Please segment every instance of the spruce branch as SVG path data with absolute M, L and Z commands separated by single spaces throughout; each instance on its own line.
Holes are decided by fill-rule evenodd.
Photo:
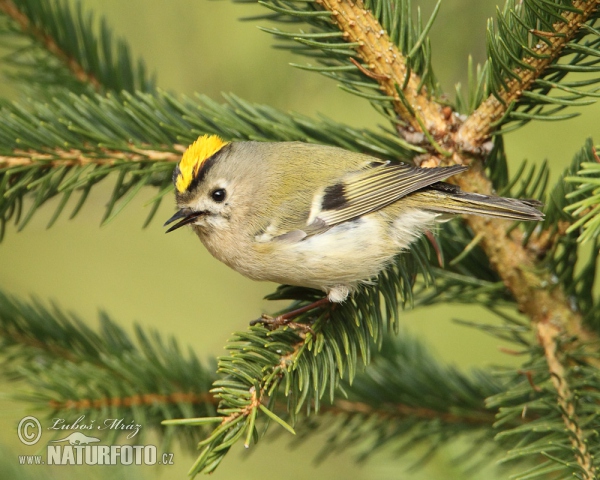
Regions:
M 426 445 L 430 454 L 443 445 L 461 438 L 476 448 L 495 450 L 490 428 L 495 419 L 494 412 L 485 407 L 485 398 L 503 391 L 504 385 L 486 370 L 476 369 L 466 374 L 451 367 L 441 365 L 428 353 L 420 342 L 404 330 L 399 336 L 393 339 L 385 338 L 381 349 L 374 353 L 372 361 L 368 368 L 358 374 L 351 383 L 344 381 L 342 387 L 348 397 L 336 400 L 332 405 L 325 403 L 320 408 L 319 415 L 304 419 L 296 428 L 299 441 L 306 441 L 316 432 L 328 432 L 327 441 L 319 455 L 319 461 L 336 452 L 347 451 L 357 452 L 359 460 L 363 460 L 387 446 L 394 446 L 394 456 L 400 455 L 420 444 Z M 518 419 L 512 426 L 518 426 L 530 419 Z
M 433 73 L 430 47 L 427 35 L 439 10 L 439 1 L 425 26 L 420 23 L 420 9 L 417 10 L 419 21 L 412 22 L 411 0 L 402 0 L 391 2 L 363 1 L 355 2 L 290 2 L 282 0 L 270 0 L 258 2 L 276 13 L 266 17 L 285 24 L 303 22 L 313 27 L 310 31 L 288 32 L 273 28 L 260 28 L 285 42 L 284 47 L 318 61 L 319 65 L 291 64 L 296 67 L 310 71 L 315 71 L 340 82 L 338 86 L 345 91 L 370 101 L 375 108 L 404 130 L 406 138 L 419 139 L 416 143 L 422 142 L 424 126 L 420 124 L 421 118 L 415 113 L 423 109 L 440 108 L 429 100 L 429 96 L 436 94 L 439 89 Z M 447 127 L 442 121 L 427 126 L 442 136 L 438 129 Z M 385 44 L 385 56 L 373 47 L 378 43 Z M 435 115 L 432 111 L 425 119 L 429 122 Z M 402 115 L 395 114 L 393 110 L 402 111 Z
M 581 315 L 570 308 L 570 303 L 563 290 L 559 286 L 553 287 L 550 278 L 550 273 L 540 273 L 536 267 L 537 257 L 523 245 L 521 235 L 514 231 L 507 236 L 506 232 L 510 226 L 509 222 L 496 221 L 485 218 L 470 216 L 464 220 L 476 233 L 482 232 L 482 240 L 480 244 L 485 251 L 491 263 L 515 298 L 520 310 L 528 316 L 534 324 L 545 320 L 550 316 L 563 325 L 565 334 L 579 338 L 583 343 L 594 344 L 597 337 L 584 327 Z M 493 189 L 480 164 L 475 163 L 457 182 L 464 190 L 493 195 Z M 589 361 L 596 362 L 591 357 Z
M 452 368 L 439 365 L 415 339 L 404 333 L 394 341 L 386 340 L 380 352 L 373 352 L 374 360 L 369 369 L 358 373 L 356 365 L 368 363 L 373 345 L 370 331 L 380 332 L 382 319 L 374 321 L 363 309 L 369 308 L 356 301 L 353 305 L 323 308 L 316 316 L 316 321 L 306 330 L 282 329 L 270 331 L 261 326 L 234 334 L 227 347 L 229 354 L 219 359 L 219 372 L 225 377 L 216 381 L 212 391 L 220 400 L 218 417 L 175 420 L 165 423 L 180 425 L 219 423 L 212 434 L 199 444 L 202 450 L 189 474 L 214 471 L 232 445 L 243 438 L 246 446 L 259 439 L 259 425 L 272 420 L 304 439 L 321 427 L 331 429 L 328 451 L 349 446 L 360 439 L 361 458 L 369 455 L 384 444 L 402 439 L 408 443 L 425 442 L 438 446 L 465 433 L 480 433 L 494 422 L 494 414 L 485 407 L 484 398 L 500 393 L 503 387 L 487 372 L 480 370 L 465 375 Z M 299 421 L 302 408 L 309 416 L 312 411 L 321 415 Z M 339 387 L 347 396 L 346 400 L 334 399 L 334 394 Z M 358 322 L 341 321 L 351 313 L 361 318 Z M 320 399 L 329 395 L 329 404 Z M 370 310 L 381 309 L 376 303 Z M 493 440 L 488 431 L 487 442 Z
M 491 264 L 514 297 L 520 310 L 528 316 L 534 324 L 545 321 L 550 314 L 562 325 L 565 335 L 574 336 L 585 344 L 594 344 L 598 338 L 583 326 L 581 315 L 570 308 L 570 303 L 560 287 L 547 287 L 552 284 L 549 273 L 538 273 L 536 266 L 537 259 L 523 246 L 521 236 L 517 232 L 507 235 L 510 222 L 468 215 L 464 220 L 477 236 L 481 237 L 480 243 Z M 394 44 L 373 37 L 373 33 L 384 29 L 370 18 L 368 22 L 359 21 L 349 24 L 351 18 L 362 18 L 364 8 L 360 2 L 352 3 L 341 2 L 349 12 L 336 20 L 338 26 L 353 39 L 360 38 L 368 45 L 368 49 L 359 51 L 364 61 L 374 58 L 384 59 L 383 63 L 374 63 L 373 72 L 380 84 L 385 85 L 390 77 L 398 85 L 402 85 L 401 79 L 392 76 L 387 66 L 389 61 L 388 56 L 394 58 L 394 66 L 406 62 Z M 544 49 L 554 46 L 555 55 L 548 61 L 544 52 L 544 62 L 540 63 L 540 72 L 553 61 L 564 44 L 564 38 L 571 39 L 581 31 L 586 21 L 596 11 L 597 1 L 584 2 L 581 13 L 570 11 L 565 12 L 569 19 L 567 23 L 559 22 L 554 28 L 566 28 L 562 34 L 552 38 Z M 473 162 L 469 170 L 456 178 L 456 182 L 463 190 L 489 195 L 495 193 L 492 184 L 480 162 Z M 464 143 L 464 126 L 478 118 L 485 108 L 481 108 L 472 114 L 458 132 L 457 141 L 446 139 L 443 148 L 452 154 L 452 162 L 460 164 L 468 162 L 457 146 Z M 440 106 L 418 110 L 423 117 L 423 125 L 435 125 L 445 120 Z M 334 13 L 339 11 L 338 3 L 322 2 L 323 7 Z M 528 77 L 529 81 L 519 88 L 527 88 L 537 76 Z M 600 362 L 592 356 L 589 361 L 600 367 Z M 449 132 L 453 129 L 448 125 L 439 132 Z M 402 117 L 404 111 L 399 107 L 395 112 Z M 416 93 L 419 98 L 425 98 L 424 94 Z M 437 132 L 432 130 L 430 139 Z M 487 133 L 477 138 L 487 137 Z M 486 120 L 489 126 L 489 114 Z M 532 71 L 526 70 L 528 76 Z M 431 100 L 423 99 L 429 104 Z
M 303 409 L 346 416 L 358 424 L 338 446 L 365 434 L 365 418 L 378 427 L 370 451 L 417 425 L 426 427 L 408 438 L 419 442 L 433 432 L 442 443 L 460 431 L 478 430 L 491 423 L 491 412 L 498 412 L 499 440 L 514 440 L 509 457 L 516 458 L 533 453 L 549 459 L 530 476 L 566 468 L 586 479 L 595 475 L 594 457 L 600 453 L 592 430 L 598 423 L 598 301 L 594 296 L 597 250 L 583 273 L 575 272 L 575 260 L 581 258 L 576 239 L 579 226 L 563 207 L 568 206 L 559 184 L 551 193 L 556 203 L 547 207 L 548 219 L 541 234 L 507 223 L 468 217 L 463 224 L 444 225 L 437 254 L 452 262 L 436 280 L 434 295 L 422 287 L 431 280 L 432 255 L 420 244 L 398 257 L 398 263 L 381 274 L 376 285 L 363 289 L 347 304 L 319 309 L 299 318 L 311 326 L 273 331 L 258 326 L 234 335 L 219 365 L 221 375 L 210 394 L 204 382 L 195 392 L 180 388 L 187 382 L 196 385 L 189 371 L 203 371 L 193 359 L 137 330 L 137 346 L 109 324 L 107 335 L 97 335 L 64 320 L 61 313 L 18 306 L 5 309 L 19 322 L 7 321 L 8 359 L 27 368 L 8 370 L 15 378 L 25 378 L 43 394 L 29 399 L 57 408 L 132 410 L 156 421 L 160 418 L 189 417 L 167 422 L 172 425 L 220 425 L 200 444 L 204 449 L 191 471 L 213 471 L 236 441 L 243 438 L 247 445 L 258 439 L 258 425 L 274 421 L 289 430 Z M 507 41 L 512 13 L 500 17 L 499 38 L 490 42 L 490 62 L 479 73 L 478 91 L 470 97 L 469 111 L 489 89 L 496 97 L 528 72 L 538 72 L 476 144 L 465 143 L 457 133 L 460 119 L 435 99 L 427 53 L 429 23 L 415 35 L 406 35 L 409 22 L 402 19 L 394 28 L 394 9 L 401 4 L 404 15 L 408 1 L 356 3 L 320 0 L 313 2 L 265 2 L 276 18 L 309 21 L 325 31 L 296 35 L 305 52 L 319 50 L 320 71 L 336 77 L 344 75 L 345 88 L 378 103 L 396 130 L 379 133 L 354 130 L 327 120 L 317 121 L 250 104 L 231 95 L 223 106 L 204 98 L 189 101 L 156 90 L 147 94 L 63 95 L 46 102 L 7 105 L 0 113 L 0 156 L 1 218 L 6 219 L 17 211 L 26 192 L 35 193 L 35 203 L 23 222 L 47 199 L 64 191 L 63 199 L 78 189 L 85 193 L 110 172 L 119 174 L 107 215 L 112 216 L 147 184 L 160 188 L 157 199 L 169 191 L 173 158 L 200 133 L 218 133 L 226 139 L 298 140 L 335 145 L 388 158 L 407 159 L 421 152 L 421 166 L 471 162 L 470 153 L 485 154 L 488 133 L 506 123 L 546 117 L 595 94 L 561 82 L 569 69 L 597 69 L 597 39 L 582 42 L 587 33 L 597 34 L 592 24 L 596 10 L 589 10 L 572 31 L 559 30 L 585 11 L 562 2 L 522 2 L 529 18 L 514 20 L 536 24 L 525 32 L 557 54 L 539 72 L 522 58 L 538 59 L 539 53 L 526 45 L 516 53 L 510 45 L 498 54 L 498 46 Z M 519 324 L 505 315 L 510 328 L 481 325 L 482 329 L 526 347 L 532 358 L 526 373 L 501 384 L 483 373 L 474 382 L 448 369 L 429 368 L 432 362 L 410 349 L 414 342 L 401 343 L 401 351 L 416 355 L 388 365 L 385 356 L 374 365 L 378 381 L 360 383 L 357 367 L 370 361 L 374 345 L 381 345 L 384 327 L 397 328 L 399 307 L 448 301 L 450 296 L 456 301 L 482 303 L 501 316 L 500 306 L 515 307 L 528 316 L 530 324 Z M 499 188 L 518 196 L 543 197 L 547 181 L 547 169 L 523 171 L 509 178 L 500 137 L 496 137 L 487 170 L 477 161 L 457 182 L 465 190 L 489 194 Z M 283 286 L 271 298 L 297 301 L 289 309 L 311 303 L 319 292 Z M 56 317 L 48 324 L 74 341 L 65 343 L 37 320 Z M 555 88 L 576 96 L 551 100 L 547 94 Z M 351 399 L 334 402 L 339 387 L 345 389 Z M 557 60 L 573 54 L 576 62 L 562 67 Z M 572 36 L 560 49 L 551 39 Z M 536 331 L 538 343 L 527 341 L 526 332 Z M 325 395 L 335 403 L 330 407 L 322 405 Z M 171 371 L 182 381 L 173 386 Z M 493 430 L 487 427 L 482 435 L 487 439 Z M 73 379 L 73 384 L 58 383 L 65 378 Z
M 95 91 L 100 91 L 100 84 L 94 76 L 85 71 L 79 63 L 60 48 L 54 39 L 40 29 L 33 26 L 29 18 L 17 8 L 17 6 L 10 0 L 2 0 L 0 3 L 0 11 L 17 23 L 22 31 L 28 33 L 43 45 L 46 50 L 55 56 L 67 66 L 76 79 L 83 83 L 89 83 Z
M 521 474 L 524 478 L 539 479 L 548 478 L 549 474 L 569 475 L 581 478 L 596 478 L 594 460 L 600 451 L 599 434 L 597 427 L 600 417 L 598 407 L 598 394 L 600 387 L 596 368 L 588 364 L 585 358 L 589 354 L 580 348 L 568 349 L 560 344 L 574 340 L 564 338 L 560 330 L 551 322 L 537 324 L 536 332 L 538 337 L 524 353 L 531 356 L 519 372 L 519 378 L 507 371 L 512 378 L 506 390 L 487 399 L 486 406 L 498 411 L 496 427 L 502 430 L 496 435 L 496 440 L 509 447 L 503 462 L 529 458 L 537 460 L 529 469 Z M 520 425 L 508 425 L 518 419 L 530 419 Z
M 581 468 L 584 480 L 596 480 L 596 472 L 591 453 L 588 448 L 588 442 L 580 425 L 581 420 L 575 409 L 574 396 L 571 390 L 564 366 L 558 357 L 559 353 L 557 343 L 561 341 L 562 330 L 550 322 L 539 322 L 537 326 L 537 332 L 547 360 L 551 380 L 557 393 L 558 403 L 565 426 L 568 431 L 572 447 L 576 453 L 575 458 Z
M 86 326 L 81 320 L 55 306 L 51 310 L 38 301 L 27 303 L 0 293 L 0 353 L 2 357 L 2 375 L 10 381 L 21 380 L 29 387 L 19 398 L 47 411 L 49 417 L 72 412 L 92 418 L 108 414 L 115 418 L 133 417 L 138 421 L 144 421 L 143 426 L 158 432 L 166 443 L 173 439 L 174 429 L 161 427 L 162 419 L 189 416 L 214 415 L 216 403 L 209 391 L 211 383 L 216 379 L 212 368 L 205 367 L 190 349 L 184 354 L 173 338 L 165 341 L 155 332 L 146 332 L 136 325 L 134 340 L 105 314 L 101 314 L 99 331 Z M 200 432 L 191 429 L 179 433 L 183 444 L 190 447 L 198 441 Z
M 577 189 L 572 189 L 565 195 L 567 200 L 574 202 L 569 205 L 564 206 L 565 211 L 570 213 L 577 219 L 568 228 L 565 233 L 569 233 L 576 232 L 581 229 L 581 233 L 578 238 L 579 243 L 597 239 L 600 233 L 600 188 L 598 188 L 600 173 L 600 164 L 595 148 L 588 144 L 586 149 L 586 153 L 592 153 L 587 155 L 586 161 L 580 161 L 578 165 L 579 169 L 572 171 L 565 177 L 564 181 L 573 185 L 577 185 Z
M 592 168 L 588 172 L 587 165 L 596 165 L 596 155 L 592 140 L 588 139 L 585 145 L 574 157 L 570 165 L 563 173 L 564 181 L 558 181 L 548 196 L 547 214 L 543 229 L 555 237 L 555 241 L 543 251 L 543 264 L 554 273 L 556 279 L 562 286 L 570 301 L 577 305 L 577 309 L 584 317 L 584 322 L 596 332 L 600 331 L 600 304 L 597 300 L 598 258 L 600 254 L 598 247 L 599 237 L 591 235 L 582 223 L 580 215 L 586 215 L 581 210 L 580 206 L 585 203 L 586 209 L 593 208 L 596 197 L 593 189 L 578 187 L 578 183 L 593 180 L 598 173 Z M 591 236 L 590 248 L 583 248 L 579 240 L 585 235 Z M 579 175 L 580 171 L 585 171 L 584 175 Z
M 552 284 L 552 272 L 540 270 L 537 256 L 527 249 L 521 233 L 510 229 L 510 223 L 470 215 L 465 222 L 474 232 L 491 265 L 513 296 L 520 311 L 527 315 L 535 328 L 552 322 L 558 333 L 553 338 L 572 338 L 577 339 L 566 348 L 570 350 L 582 346 L 587 355 L 584 361 L 595 368 L 600 368 L 600 362 L 595 354 L 598 337 L 584 326 L 582 314 L 573 310 L 562 286 Z M 578 35 L 582 38 L 586 21 L 597 12 L 597 2 L 577 2 L 576 8 L 563 8 L 567 13 L 552 28 L 557 31 L 557 35 L 550 35 L 539 56 L 530 56 L 531 64 L 512 76 L 512 83 L 503 83 L 507 97 L 499 100 L 494 95 L 468 118 L 455 137 L 441 138 L 441 145 L 436 142 L 435 135 L 439 132 L 453 132 L 453 127 L 430 131 L 425 129 L 444 120 L 441 108 L 424 109 L 416 113 L 407 109 L 411 102 L 400 105 L 394 102 L 394 108 L 399 117 L 405 117 L 408 112 L 414 115 L 435 151 L 459 164 L 467 163 L 465 151 L 476 151 L 474 145 L 480 146 L 489 135 L 492 125 L 504 115 L 506 108 L 534 84 L 547 67 L 557 60 L 563 46 Z M 398 62 L 407 82 L 401 82 L 397 77 L 392 83 L 400 96 L 402 91 L 398 86 L 408 87 L 406 62 L 396 47 L 385 38 L 380 42 L 385 30 L 371 18 L 365 19 L 364 7 L 360 2 L 335 4 L 322 0 L 321 5 L 331 12 L 333 20 L 338 26 L 347 40 L 359 44 L 357 51 L 363 61 L 372 69 L 370 73 L 361 68 L 363 74 L 378 81 L 384 90 L 392 77 L 386 64 Z M 492 183 L 480 162 L 473 162 L 469 171 L 461 175 L 456 181 L 463 190 L 491 195 L 494 191 Z M 589 456 L 585 451 L 580 451 L 577 455 L 587 479 L 592 473 L 593 465 Z M 541 341 L 549 366 L 553 357 L 550 348 L 550 343 Z M 490 110 L 490 105 L 501 105 L 502 109 Z M 383 65 L 375 63 L 372 59 L 384 59 Z M 381 34 L 369 42 L 375 32 Z M 440 162 L 432 158 L 434 166 Z M 564 406 L 559 394 L 559 405 Z M 425 161 L 423 166 L 430 166 Z
M 53 224 L 62 212 L 73 194 L 80 193 L 80 199 L 73 209 L 72 217 L 79 212 L 91 189 L 110 174 L 118 174 L 116 186 L 108 203 L 104 221 L 109 221 L 119 212 L 146 186 L 155 186 L 159 191 L 153 200 L 146 224 L 151 220 L 165 194 L 172 190 L 171 173 L 183 150 L 202 133 L 217 133 L 229 140 L 298 140 L 316 143 L 328 143 L 352 150 L 369 152 L 374 155 L 390 158 L 402 158 L 422 149 L 407 144 L 388 131 L 373 132 L 355 129 L 328 119 L 314 120 L 302 115 L 284 113 L 269 107 L 249 103 L 230 95 L 224 105 L 201 96 L 197 99 L 181 98 L 161 90 L 151 93 L 123 93 L 107 96 L 58 93 L 48 102 L 32 101 L 27 105 L 16 103 L 5 105 L 0 109 L 0 234 L 4 231 L 4 224 L 13 217 L 22 229 L 42 204 L 58 195 L 63 197 L 48 225 Z M 21 217 L 22 199 L 26 194 L 35 195 L 35 201 Z M 147 121 L 158 116 L 156 123 Z
M 356 44 L 356 51 L 367 66 L 370 76 L 378 81 L 381 88 L 387 96 L 393 98 L 393 107 L 399 117 L 417 132 L 426 132 L 436 136 L 443 136 L 449 131 L 442 107 L 430 100 L 425 90 L 421 88 L 421 79 L 411 70 L 405 57 L 391 40 L 387 32 L 360 0 L 353 2 L 342 2 L 326 0 L 315 0 L 332 14 L 332 19 L 342 32 L 345 40 Z
M 199 404 L 212 404 L 217 405 L 213 395 L 205 393 L 174 392 L 167 394 L 158 394 L 154 393 L 136 394 L 128 396 L 114 397 L 87 398 L 75 400 L 69 399 L 64 401 L 50 400 L 48 406 L 55 411 L 68 410 L 101 410 L 107 407 L 124 407 L 151 406 L 159 404 L 176 404 L 180 403 Z
M 342 415 L 349 415 L 358 414 L 377 417 L 384 421 L 403 419 L 438 420 L 446 424 L 457 424 L 462 425 L 467 424 L 475 426 L 490 426 L 494 423 L 495 417 L 493 413 L 485 411 L 479 412 L 450 413 L 437 411 L 432 409 L 416 406 L 402 404 L 397 402 L 392 404 L 384 404 L 377 408 L 363 402 L 338 399 L 331 406 L 326 404 L 321 406 L 320 412 L 325 414 Z
M 245 332 L 237 332 L 227 344 L 228 355 L 219 359 L 219 373 L 225 377 L 215 382 L 212 392 L 219 398 L 220 425 L 199 445 L 203 450 L 190 471 L 191 475 L 214 470 L 234 443 L 244 437 L 246 445 L 258 440 L 257 421 L 273 420 L 293 433 L 292 427 L 273 411 L 281 391 L 287 400 L 286 413 L 294 423 L 302 408 L 306 406 L 307 413 L 319 411 L 322 399 L 326 394 L 332 403 L 341 377 L 346 376 L 351 381 L 355 378 L 359 362 L 365 365 L 369 363 L 373 343 L 381 343 L 384 327 L 398 325 L 398 298 L 409 301 L 417 268 L 413 255 L 400 255 L 396 265 L 379 277 L 380 292 L 363 287 L 352 299 L 342 304 L 325 306 L 315 310 L 302 313 L 294 322 L 310 322 L 310 326 L 304 329 L 283 328 L 271 331 L 262 326 L 251 327 Z M 309 304 L 322 297 L 319 291 L 294 287 L 283 286 L 267 298 L 296 300 L 287 311 Z M 186 420 L 180 420 L 178 424 L 186 424 Z M 191 418 L 190 425 L 197 421 Z
M 192 447 L 202 432 L 196 428 L 182 432 L 173 428 L 161 429 L 158 424 L 162 419 L 184 417 L 188 419 L 165 421 L 165 425 L 209 425 L 217 420 L 222 426 L 206 440 L 217 444 L 216 450 L 224 453 L 232 443 L 245 433 L 248 442 L 258 426 L 269 419 L 281 422 L 281 416 L 298 414 L 304 401 L 308 412 L 316 408 L 323 414 L 316 423 L 301 425 L 299 432 L 304 439 L 319 425 L 331 427 L 331 452 L 344 446 L 349 434 L 364 439 L 359 448 L 362 459 L 387 443 L 406 439 L 407 432 L 411 432 L 411 443 L 431 441 L 432 436 L 438 436 L 437 446 L 468 432 L 478 432 L 493 423 L 493 414 L 483 406 L 484 399 L 502 391 L 503 386 L 485 371 L 477 371 L 468 376 L 437 364 L 416 340 L 403 333 L 396 342 L 386 341 L 370 370 L 355 374 L 357 361 L 369 356 L 371 332 L 381 332 L 383 325 L 368 325 L 369 313 L 365 312 L 361 330 L 337 319 L 312 327 L 313 332 L 326 327 L 338 340 L 314 337 L 287 330 L 268 331 L 260 326 L 234 336 L 230 345 L 231 356 L 220 359 L 221 372 L 228 376 L 218 381 L 199 364 L 191 352 L 185 360 L 176 344 L 164 345 L 158 336 L 146 334 L 138 327 L 135 342 L 106 316 L 102 316 L 100 332 L 96 332 L 57 308 L 50 310 L 37 302 L 27 303 L 0 295 L 1 352 L 5 355 L 4 374 L 13 380 L 25 380 L 33 391 L 21 397 L 55 416 L 71 412 L 91 418 L 101 414 L 122 417 L 132 415 L 146 427 L 160 431 L 166 445 L 174 438 L 183 439 L 188 447 Z M 337 400 L 333 405 L 321 404 L 318 398 L 337 384 L 339 369 L 355 381 L 343 384 L 348 400 Z M 335 359 L 328 371 L 310 364 L 318 359 L 331 361 L 332 351 Z M 248 374 L 261 376 L 266 382 L 259 391 L 249 380 Z M 299 295 L 302 289 L 283 288 L 280 297 Z M 355 350 L 356 334 L 360 335 L 361 353 Z M 327 421 L 331 416 L 348 420 L 341 423 Z M 339 317 L 346 318 L 347 312 L 338 312 Z M 375 301 L 372 309 L 382 311 Z M 244 382 L 243 390 L 234 379 Z M 217 397 L 221 399 L 217 417 Z M 272 368 L 264 368 L 265 359 Z M 424 404 L 422 393 L 428 391 Z M 478 445 L 485 438 L 477 436 Z M 213 391 L 207 390 L 213 381 Z M 207 468 L 217 467 L 210 462 Z
M 116 41 L 116 46 L 105 20 L 100 20 L 100 32 L 96 35 L 93 15 L 84 13 L 81 3 L 77 3 L 75 13 L 67 2 L 60 0 L 0 0 L 0 15 L 4 15 L 4 22 L 0 24 L 0 31 L 20 42 L 8 47 L 16 51 L 4 57 L 4 63 L 17 68 L 8 75 L 30 85 L 47 87 L 51 85 L 63 89 L 66 83 L 73 91 L 86 92 L 89 87 L 96 92 L 117 91 L 126 90 L 132 92 L 136 90 L 149 91 L 154 90 L 154 80 L 147 78 L 144 63 L 140 59 L 135 69 L 127 45 L 123 40 Z M 25 40 L 26 48 L 22 47 Z M 76 81 L 70 81 L 69 76 Z
M 81 167 L 89 165 L 107 166 L 113 166 L 120 162 L 135 163 L 150 161 L 159 162 L 169 162 L 174 163 L 179 161 L 186 146 L 175 144 L 170 147 L 176 151 L 170 152 L 151 150 L 145 150 L 131 145 L 129 151 L 105 149 L 101 147 L 97 148 L 94 156 L 79 150 L 73 149 L 69 150 L 55 149 L 50 153 L 41 153 L 15 150 L 13 156 L 0 155 L 0 168 L 31 167 L 41 164 L 46 168 L 75 167 Z
M 541 77 L 546 74 L 549 67 L 555 66 L 559 57 L 573 53 L 569 48 L 578 49 L 576 40 L 580 40 L 589 33 L 598 34 L 595 30 L 587 25 L 588 21 L 597 19 L 599 0 L 576 0 L 572 2 L 546 2 L 542 5 L 535 2 L 517 2 L 510 0 L 506 4 L 505 14 L 499 13 L 498 18 L 502 36 L 497 39 L 489 39 L 488 46 L 491 51 L 489 56 L 496 71 L 490 78 L 493 83 L 490 87 L 492 93 L 463 124 L 457 132 L 456 141 L 465 152 L 476 152 L 488 138 L 495 128 L 502 124 L 501 120 L 512 111 L 516 102 L 528 94 L 531 99 L 535 97 L 530 92 L 535 86 L 536 81 L 540 81 L 546 92 L 553 87 L 561 88 L 558 80 L 562 80 L 563 74 L 549 83 L 544 83 Z M 597 50 L 597 44 L 586 53 L 594 55 Z M 572 88 L 570 93 L 575 93 L 579 96 L 581 92 Z M 512 39 L 515 46 L 506 45 Z M 562 88 L 569 93 L 569 85 Z M 522 120 L 528 120 L 527 116 L 522 116 Z M 564 70 L 584 70 L 574 68 Z M 543 30 L 537 29 L 540 24 Z M 568 101 L 560 107 L 568 105 Z

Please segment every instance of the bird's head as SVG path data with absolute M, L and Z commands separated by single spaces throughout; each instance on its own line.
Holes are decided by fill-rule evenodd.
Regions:
M 164 226 L 177 222 L 168 229 L 167 233 L 189 224 L 196 225 L 200 227 L 217 227 L 227 221 L 231 213 L 231 181 L 228 177 L 228 169 L 224 167 L 222 163 L 232 145 L 215 135 L 202 135 L 185 152 L 181 160 L 174 170 L 173 177 L 176 193 L 176 199 L 179 210 L 166 222 Z

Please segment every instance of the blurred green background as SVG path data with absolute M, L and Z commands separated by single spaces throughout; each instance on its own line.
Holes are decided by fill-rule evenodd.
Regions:
M 22 233 L 10 226 L 0 249 L 0 289 L 24 298 L 34 295 L 45 301 L 52 300 L 95 326 L 99 309 L 105 310 L 129 331 L 134 321 L 167 335 L 173 335 L 184 345 L 191 345 L 202 359 L 223 353 L 223 346 L 232 332 L 246 327 L 248 321 L 273 308 L 261 299 L 276 286 L 247 280 L 213 259 L 190 231 L 181 230 L 167 236 L 160 225 L 174 210 L 172 199 L 167 197 L 149 228 L 141 229 L 148 208 L 145 203 L 155 191 L 147 191 L 106 227 L 99 225 L 111 186 L 110 180 L 96 188 L 80 214 L 72 221 L 65 215 L 49 230 L 45 227 L 55 204 L 45 205 Z M 143 57 L 150 71 L 156 71 L 160 88 L 192 96 L 197 91 L 218 100 L 221 92 L 232 92 L 248 100 L 314 116 L 320 113 L 351 125 L 374 128 L 382 121 L 368 103 L 339 90 L 330 79 L 289 67 L 288 63 L 305 61 L 285 51 L 273 49 L 274 39 L 255 28 L 265 21 L 239 22 L 240 17 L 264 13 L 262 7 L 201 0 L 83 0 L 84 7 L 105 16 L 117 35 L 127 39 L 135 56 Z M 453 461 L 465 445 L 450 445 L 439 453 L 434 461 L 416 472 L 405 470 L 420 455 L 418 450 L 397 461 L 398 452 L 388 449 L 362 465 L 356 465 L 350 452 L 317 466 L 312 461 L 325 436 L 320 437 L 291 450 L 285 434 L 274 441 L 262 442 L 249 452 L 236 447 L 213 476 L 218 479 L 242 478 L 268 480 L 281 478 L 384 479 L 464 478 Z M 462 367 L 513 364 L 517 360 L 499 351 L 500 341 L 452 322 L 453 317 L 479 321 L 491 320 L 483 310 L 473 307 L 443 307 L 402 314 L 405 328 L 418 334 L 443 360 Z M 454 83 L 464 81 L 468 53 L 483 61 L 486 18 L 494 15 L 496 2 L 488 0 L 445 0 L 432 33 L 434 67 L 445 91 L 452 97 Z M 587 137 L 594 135 L 600 110 L 593 105 L 569 123 L 531 124 L 506 137 L 510 160 L 515 165 L 526 159 L 536 162 L 549 158 L 555 180 Z M 184 478 L 194 458 L 177 449 L 174 467 L 128 467 L 124 473 L 95 467 L 15 467 L 15 472 L 24 473 L 23 468 L 44 478 L 78 479 L 84 474 L 92 478 Z M 16 438 L 16 425 L 29 406 L 10 399 L 21 387 L 13 384 L 0 384 L 0 440 L 4 461 L 17 463 L 17 455 L 31 453 Z M 416 2 L 428 16 L 435 1 Z M 492 478 L 494 473 L 488 471 L 476 478 Z

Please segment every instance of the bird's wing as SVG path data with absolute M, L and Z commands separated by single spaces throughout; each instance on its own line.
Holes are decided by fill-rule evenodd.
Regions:
M 395 202 L 406 195 L 438 182 L 467 169 L 469 167 L 459 166 L 432 168 L 419 168 L 403 163 L 381 162 L 373 162 L 366 168 L 345 175 L 335 182 L 320 190 L 313 199 L 308 221 L 308 231 L 313 226 L 321 230 L 325 226 L 330 227 L 359 217 L 381 209 Z
M 261 227 L 255 238 L 257 242 L 262 243 L 273 240 L 294 243 L 301 241 L 308 237 L 321 233 L 336 225 L 384 208 L 409 194 L 439 182 L 468 168 L 464 166 L 458 166 L 434 168 L 419 168 L 403 163 L 384 161 L 368 161 L 355 170 L 331 179 L 325 186 L 317 190 L 312 196 L 307 196 L 314 192 L 314 184 L 297 179 L 298 183 L 302 183 L 302 187 L 297 189 L 294 202 L 296 215 L 291 215 L 289 205 L 283 204 L 278 208 L 279 213 L 265 217 L 278 219 Z

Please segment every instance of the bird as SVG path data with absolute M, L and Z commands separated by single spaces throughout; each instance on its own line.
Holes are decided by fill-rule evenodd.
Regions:
M 408 249 L 422 234 L 458 214 L 470 214 L 522 221 L 538 221 L 543 219 L 540 202 L 465 192 L 443 180 L 468 170 L 467 166 L 457 165 L 446 167 L 420 168 L 398 160 L 382 159 L 332 146 L 300 142 L 225 141 L 218 136 L 209 134 L 201 136 L 187 148 L 173 173 L 177 211 L 164 225 L 172 224 L 167 233 L 189 224 L 209 252 L 217 259 L 248 278 L 323 290 L 325 302 L 339 303 L 344 301 L 362 284 L 371 282 L 391 263 L 397 254 Z

